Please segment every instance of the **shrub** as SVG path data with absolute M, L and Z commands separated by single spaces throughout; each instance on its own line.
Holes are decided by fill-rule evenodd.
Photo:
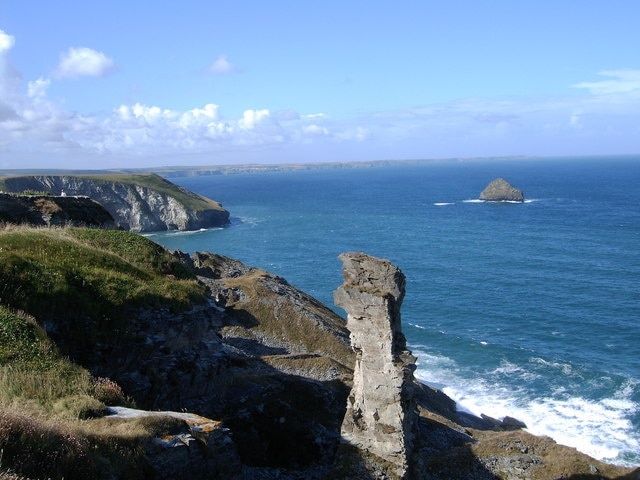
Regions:
M 111 379 L 102 377 L 94 378 L 93 391 L 93 396 L 101 402 L 107 405 L 112 406 L 120 405 L 125 406 L 133 406 L 133 401 L 126 396 L 119 385 Z

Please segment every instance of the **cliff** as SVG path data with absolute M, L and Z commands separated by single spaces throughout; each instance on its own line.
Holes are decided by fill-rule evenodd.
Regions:
M 97 202 L 87 197 L 58 197 L 39 195 L 24 195 L 0 193 L 0 221 L 16 224 L 26 224 L 36 226 L 85 226 L 105 228 L 115 228 L 114 218 Z
M 396 464 L 366 443 L 349 444 L 343 431 L 360 348 L 366 337 L 351 345 L 345 320 L 282 278 L 214 253 L 187 254 L 167 251 L 143 237 L 125 231 L 74 228 L 42 229 L 7 227 L 0 231 L 0 449 L 3 453 L 1 468 L 32 478 L 188 478 L 281 479 L 393 479 L 402 476 Z M 521 430 L 511 430 L 512 422 L 479 419 L 456 411 L 455 403 L 441 392 L 415 381 L 410 374 L 411 364 L 399 323 L 402 278 L 391 264 L 380 263 L 399 283 L 388 291 L 375 286 L 368 268 L 350 268 L 348 286 L 353 284 L 364 309 L 389 322 L 386 337 L 393 363 L 408 362 L 399 369 L 405 380 L 391 390 L 412 405 L 412 427 L 394 429 L 400 436 L 412 432 L 411 448 L 405 448 L 409 479 L 474 479 L 637 478 L 637 473 L 604 464 L 545 438 L 534 437 Z M 379 374 L 375 384 L 360 384 L 367 400 L 369 387 L 388 387 L 387 376 Z M 369 402 L 361 412 L 376 419 Z M 377 303 L 388 305 L 381 311 L 368 307 Z M 364 331 L 353 328 L 351 333 L 362 338 Z M 378 435 L 389 430 L 379 424 Z
M 229 224 L 229 214 L 219 203 L 189 191 L 153 174 L 137 175 L 43 175 L 6 177 L 0 178 L 0 190 L 17 193 L 27 191 L 46 192 L 56 196 L 87 196 L 103 205 L 114 219 L 118 228 L 139 232 L 170 230 L 196 230 L 202 228 L 220 227 Z

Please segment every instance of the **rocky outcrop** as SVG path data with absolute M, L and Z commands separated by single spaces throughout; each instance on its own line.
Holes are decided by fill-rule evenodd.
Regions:
M 347 323 L 332 310 L 277 276 L 215 253 L 169 254 L 158 247 L 163 276 L 170 282 L 199 282 L 201 296 L 187 307 L 156 302 L 129 304 L 121 318 L 93 315 L 82 303 L 64 311 L 54 309 L 37 319 L 63 354 L 91 371 L 94 376 L 114 379 L 139 408 L 157 412 L 135 412 L 146 425 L 166 416 L 178 422 L 163 421 L 134 443 L 110 443 L 99 453 L 100 467 L 93 476 L 77 474 L 63 478 L 232 478 L 242 480 L 278 479 L 283 480 L 386 480 L 404 477 L 414 480 L 467 480 L 581 478 L 637 479 L 640 472 L 609 466 L 545 438 L 529 435 L 515 419 L 480 418 L 457 411 L 455 403 L 442 392 L 413 380 L 414 360 L 406 348 L 399 315 L 406 282 L 401 271 L 388 262 L 361 254 L 344 254 L 344 283 L 336 294 L 336 301 L 348 311 Z M 81 421 L 87 432 L 100 422 L 97 432 L 110 428 L 131 432 L 129 410 L 111 408 L 115 415 Z M 123 459 L 117 474 L 102 466 L 116 464 L 108 452 L 129 452 L 135 448 L 136 456 Z M 104 232 L 122 239 L 114 248 L 138 237 L 124 232 Z M 106 289 L 119 279 L 108 266 L 104 266 Z M 13 467 L 5 443 L 2 468 Z M 46 471 L 31 478 L 62 478 Z M 39 449 L 26 454 L 43 461 Z M 29 464 L 31 459 L 13 446 Z M 147 271 L 143 263 L 131 267 Z M 95 241 L 101 232 L 90 231 Z M 4 427 L 0 408 L 0 434 Z M 48 233 L 67 233 L 56 228 Z M 94 438 L 87 433 L 92 450 Z
M 221 422 L 190 413 L 169 411 L 148 411 L 122 407 L 109 407 L 109 421 L 120 420 L 125 421 L 133 419 L 144 422 L 162 422 L 173 423 L 173 431 L 148 439 L 142 443 L 146 470 L 145 478 L 150 478 L 172 480 L 178 478 L 203 479 L 218 478 L 240 478 L 242 470 L 242 466 L 233 443 L 229 430 L 223 427 Z
M 246 471 L 243 475 L 218 478 L 315 478 L 304 473 L 328 468 L 340 442 L 340 428 L 352 375 L 354 356 L 350 348 L 344 320 L 321 303 L 287 283 L 284 279 L 223 256 L 205 252 L 189 255 L 176 251 L 174 255 L 199 276 L 198 280 L 207 287 L 208 303 L 184 312 L 145 308 L 130 312 L 127 324 L 98 338 L 89 349 L 83 348 L 76 332 L 81 328 L 77 322 L 62 326 L 63 319 L 48 329 L 65 353 L 90 369 L 96 376 L 112 378 L 134 399 L 138 407 L 151 410 L 185 410 L 221 421 L 230 430 L 231 438 Z M 88 319 L 83 319 L 82 331 L 93 332 L 97 330 Z M 170 450 L 169 456 L 184 455 L 190 450 Z M 268 472 L 285 471 L 298 472 L 289 476 Z
M 0 221 L 15 224 L 22 224 L 36 226 L 82 226 L 106 228 L 115 228 L 114 218 L 107 212 L 101 204 L 87 197 L 61 197 L 38 195 L 20 195 L 0 193 Z
M 499 201 L 512 202 L 524 202 L 524 195 L 522 190 L 517 189 L 511 185 L 503 178 L 497 178 L 488 184 L 486 188 L 480 193 L 479 200 L 501 202 Z
M 156 175 L 110 175 L 102 177 L 98 175 L 87 176 L 81 175 L 36 175 L 38 176 L 6 177 L 3 182 L 7 190 L 12 192 L 35 191 L 46 191 L 52 195 L 87 196 L 103 205 L 115 220 L 118 228 L 139 232 L 171 230 L 189 230 L 225 226 L 229 221 L 229 213 L 219 203 L 196 194 L 163 179 Z
M 351 344 L 356 354 L 353 385 L 348 398 L 347 409 L 341 428 L 343 439 L 359 448 L 375 455 L 392 464 L 395 475 L 404 479 L 408 472 L 417 418 L 415 399 L 409 392 L 409 387 L 414 381 L 415 359 L 406 348 L 406 343 L 401 327 L 400 307 L 405 293 L 405 278 L 401 271 L 386 260 L 382 260 L 360 253 L 348 253 L 340 255 L 343 265 L 343 283 L 334 294 L 335 303 L 347 311 L 347 327 L 350 332 Z

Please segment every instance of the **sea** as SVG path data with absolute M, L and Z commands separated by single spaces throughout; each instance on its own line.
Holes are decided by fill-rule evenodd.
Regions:
M 418 362 L 417 379 L 440 389 L 456 401 L 459 410 L 501 418 L 508 415 L 524 421 L 532 434 L 545 435 L 601 460 L 628 466 L 640 466 L 640 156 L 610 157 L 481 159 L 387 163 L 379 166 L 341 167 L 170 178 L 173 182 L 221 202 L 232 214 L 229 227 L 191 232 L 157 232 L 148 237 L 174 250 L 216 252 L 277 274 L 345 316 L 333 302 L 333 292 L 342 282 L 340 252 L 358 251 L 389 260 L 401 268 L 407 278 L 406 296 L 402 308 L 403 331 Z M 480 191 L 498 176 L 525 192 L 525 203 L 495 203 L 478 201 Z

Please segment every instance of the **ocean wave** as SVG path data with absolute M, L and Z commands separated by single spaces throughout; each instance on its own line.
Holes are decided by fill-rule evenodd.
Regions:
M 435 206 L 446 206 L 455 205 L 455 203 L 453 202 L 436 202 L 432 204 Z
M 562 372 L 566 376 L 577 376 L 582 378 L 582 375 L 578 372 L 576 372 L 574 368 L 571 364 L 563 362 L 558 362 L 548 361 L 538 357 L 534 357 L 529 360 L 531 363 L 539 365 L 543 367 L 558 370 Z
M 531 374 L 533 382 L 535 375 L 527 367 L 504 361 L 498 368 L 481 376 L 462 368 L 453 359 L 428 353 L 422 346 L 417 346 L 412 350 L 418 359 L 417 378 L 424 383 L 440 389 L 457 403 L 457 409 L 479 416 L 485 414 L 495 418 L 514 417 L 524 422 L 532 434 L 549 436 L 559 443 L 570 446 L 597 459 L 629 466 L 640 464 L 640 432 L 635 432 L 631 417 L 640 410 L 640 405 L 634 400 L 640 383 L 630 379 L 620 387 L 614 396 L 600 399 L 591 399 L 568 393 L 566 388 L 559 388 L 536 395 L 536 391 L 524 386 L 518 387 L 518 382 L 509 379 L 524 379 Z M 567 365 L 543 361 L 542 363 L 561 370 L 567 370 Z
M 461 201 L 464 203 L 508 203 L 519 204 L 521 203 L 528 204 L 540 201 L 540 199 L 526 199 L 522 202 L 516 201 L 502 200 L 504 201 L 487 201 L 479 199 L 466 199 Z M 435 204 L 433 205 L 437 205 L 439 204 Z
M 423 326 L 412 323 L 407 323 L 407 325 L 411 325 L 409 326 L 422 330 L 427 330 L 427 328 Z
M 174 230 L 155 232 L 141 234 L 146 237 L 165 236 L 179 236 L 194 235 L 199 234 L 205 232 L 212 231 L 223 230 L 223 227 L 214 227 L 210 228 L 203 228 L 196 230 Z

